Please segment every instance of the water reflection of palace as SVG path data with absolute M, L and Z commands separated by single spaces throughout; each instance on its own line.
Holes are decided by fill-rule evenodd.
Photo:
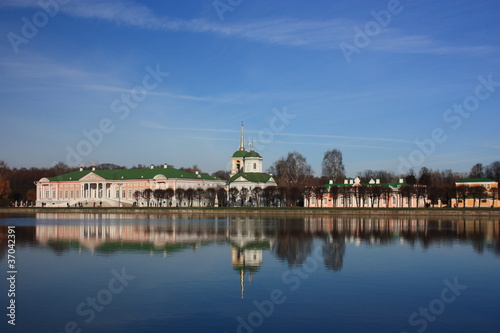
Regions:
M 163 214 L 65 214 L 37 213 L 36 226 L 16 226 L 16 246 L 35 245 L 47 247 L 60 254 L 70 250 L 87 251 L 101 255 L 113 255 L 131 251 L 166 257 L 170 254 L 189 249 L 198 250 L 209 244 L 230 244 L 228 256 L 234 269 L 240 277 L 241 298 L 245 295 L 245 283 L 252 280 L 265 264 L 263 255 L 266 251 L 290 267 L 301 267 L 317 247 L 321 247 L 324 269 L 331 271 L 341 271 L 344 265 L 344 258 L 349 246 L 381 246 L 395 243 L 424 248 L 460 243 L 480 253 L 488 251 L 500 257 L 500 221 L 472 219 L 378 218 L 333 217 L 324 216 L 261 218 L 255 217 L 213 216 L 190 214 L 169 215 L 167 219 Z M 0 226 L 0 260 L 6 258 L 7 226 Z
M 336 272 L 342 269 L 346 245 L 358 246 L 362 244 L 379 245 L 388 244 L 396 242 L 424 248 L 455 243 L 464 243 L 471 246 L 476 252 L 491 251 L 497 255 L 500 255 L 500 221 L 473 219 L 379 218 L 332 217 L 325 216 L 313 217 L 284 217 L 270 218 L 221 216 L 216 214 L 212 216 L 191 214 L 168 215 L 168 220 L 163 214 L 63 214 L 43 213 L 37 215 L 37 225 L 32 227 L 18 227 L 16 240 L 18 244 L 31 242 L 50 247 L 60 254 L 72 248 L 108 255 L 122 251 L 142 251 L 153 254 L 160 253 L 166 256 L 170 253 L 187 249 L 198 249 L 206 244 L 217 243 L 229 243 L 231 247 L 230 257 L 233 268 L 241 274 L 250 278 L 263 266 L 263 254 L 266 250 L 291 267 L 300 267 L 311 254 L 315 245 L 322 246 L 322 250 L 325 268 Z M 6 243 L 6 227 L 0 227 L 0 243 Z M 4 258 L 6 246 L 1 245 L 0 258 Z

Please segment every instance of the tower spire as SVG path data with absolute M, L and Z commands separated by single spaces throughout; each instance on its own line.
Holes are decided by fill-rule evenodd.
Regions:
M 240 143 L 240 147 L 239 149 L 240 151 L 244 151 L 245 150 L 244 147 L 244 124 L 242 120 L 241 126 L 241 130 Z

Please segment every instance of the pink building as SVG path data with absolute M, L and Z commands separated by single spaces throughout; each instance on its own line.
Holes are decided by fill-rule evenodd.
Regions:
M 343 183 L 335 183 L 331 180 L 328 185 L 324 185 L 323 194 L 313 189 L 306 190 L 304 197 L 304 207 L 343 207 L 347 208 L 370 207 L 423 207 L 428 200 L 425 196 L 419 197 L 416 192 L 409 195 L 405 195 L 404 187 L 409 184 L 404 183 L 402 177 L 399 182 L 387 183 L 381 183 L 379 179 L 374 180 L 372 179 L 367 183 L 362 183 L 359 177 L 354 178 L 346 178 Z
M 227 186 L 225 181 L 206 174 L 185 172 L 165 165 L 163 168 L 159 168 L 127 169 L 104 170 L 88 169 L 81 168 L 77 171 L 50 178 L 43 178 L 35 182 L 37 195 L 36 205 L 50 207 L 82 206 L 87 207 L 100 206 L 113 207 L 138 205 L 143 206 L 147 204 L 146 200 L 141 196 L 137 197 L 136 192 L 141 194 L 148 189 L 153 191 L 159 189 L 196 189 L 200 188 L 204 190 L 211 188 L 216 189 Z M 171 199 L 161 202 L 162 206 L 169 205 L 175 206 L 179 204 L 175 195 Z M 151 195 L 150 205 L 156 205 L 160 203 Z M 186 201 L 179 203 L 185 205 Z

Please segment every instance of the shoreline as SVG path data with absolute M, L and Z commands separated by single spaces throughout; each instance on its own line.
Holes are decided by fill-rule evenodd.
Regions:
M 80 214 L 78 213 L 113 214 L 119 213 L 138 214 L 160 213 L 165 215 L 172 214 L 222 214 L 245 215 L 339 215 L 384 216 L 477 216 L 500 217 L 500 209 L 496 208 L 397 208 L 308 208 L 298 207 L 294 208 L 258 207 L 239 207 L 231 208 L 227 207 L 203 208 L 192 207 L 172 208 L 107 208 L 63 208 L 37 207 L 31 208 L 18 207 L 14 208 L 0 208 L 0 213 L 17 214 L 58 213 L 66 214 L 71 213 Z

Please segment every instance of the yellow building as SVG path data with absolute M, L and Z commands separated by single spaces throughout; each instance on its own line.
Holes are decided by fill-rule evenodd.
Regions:
M 455 184 L 457 187 L 466 187 L 467 189 L 460 194 L 460 190 L 457 196 L 459 199 L 452 199 L 452 203 L 453 207 L 500 207 L 498 188 L 498 182 L 487 178 L 467 178 L 458 180 Z M 484 191 L 476 189 L 480 187 L 484 188 Z

